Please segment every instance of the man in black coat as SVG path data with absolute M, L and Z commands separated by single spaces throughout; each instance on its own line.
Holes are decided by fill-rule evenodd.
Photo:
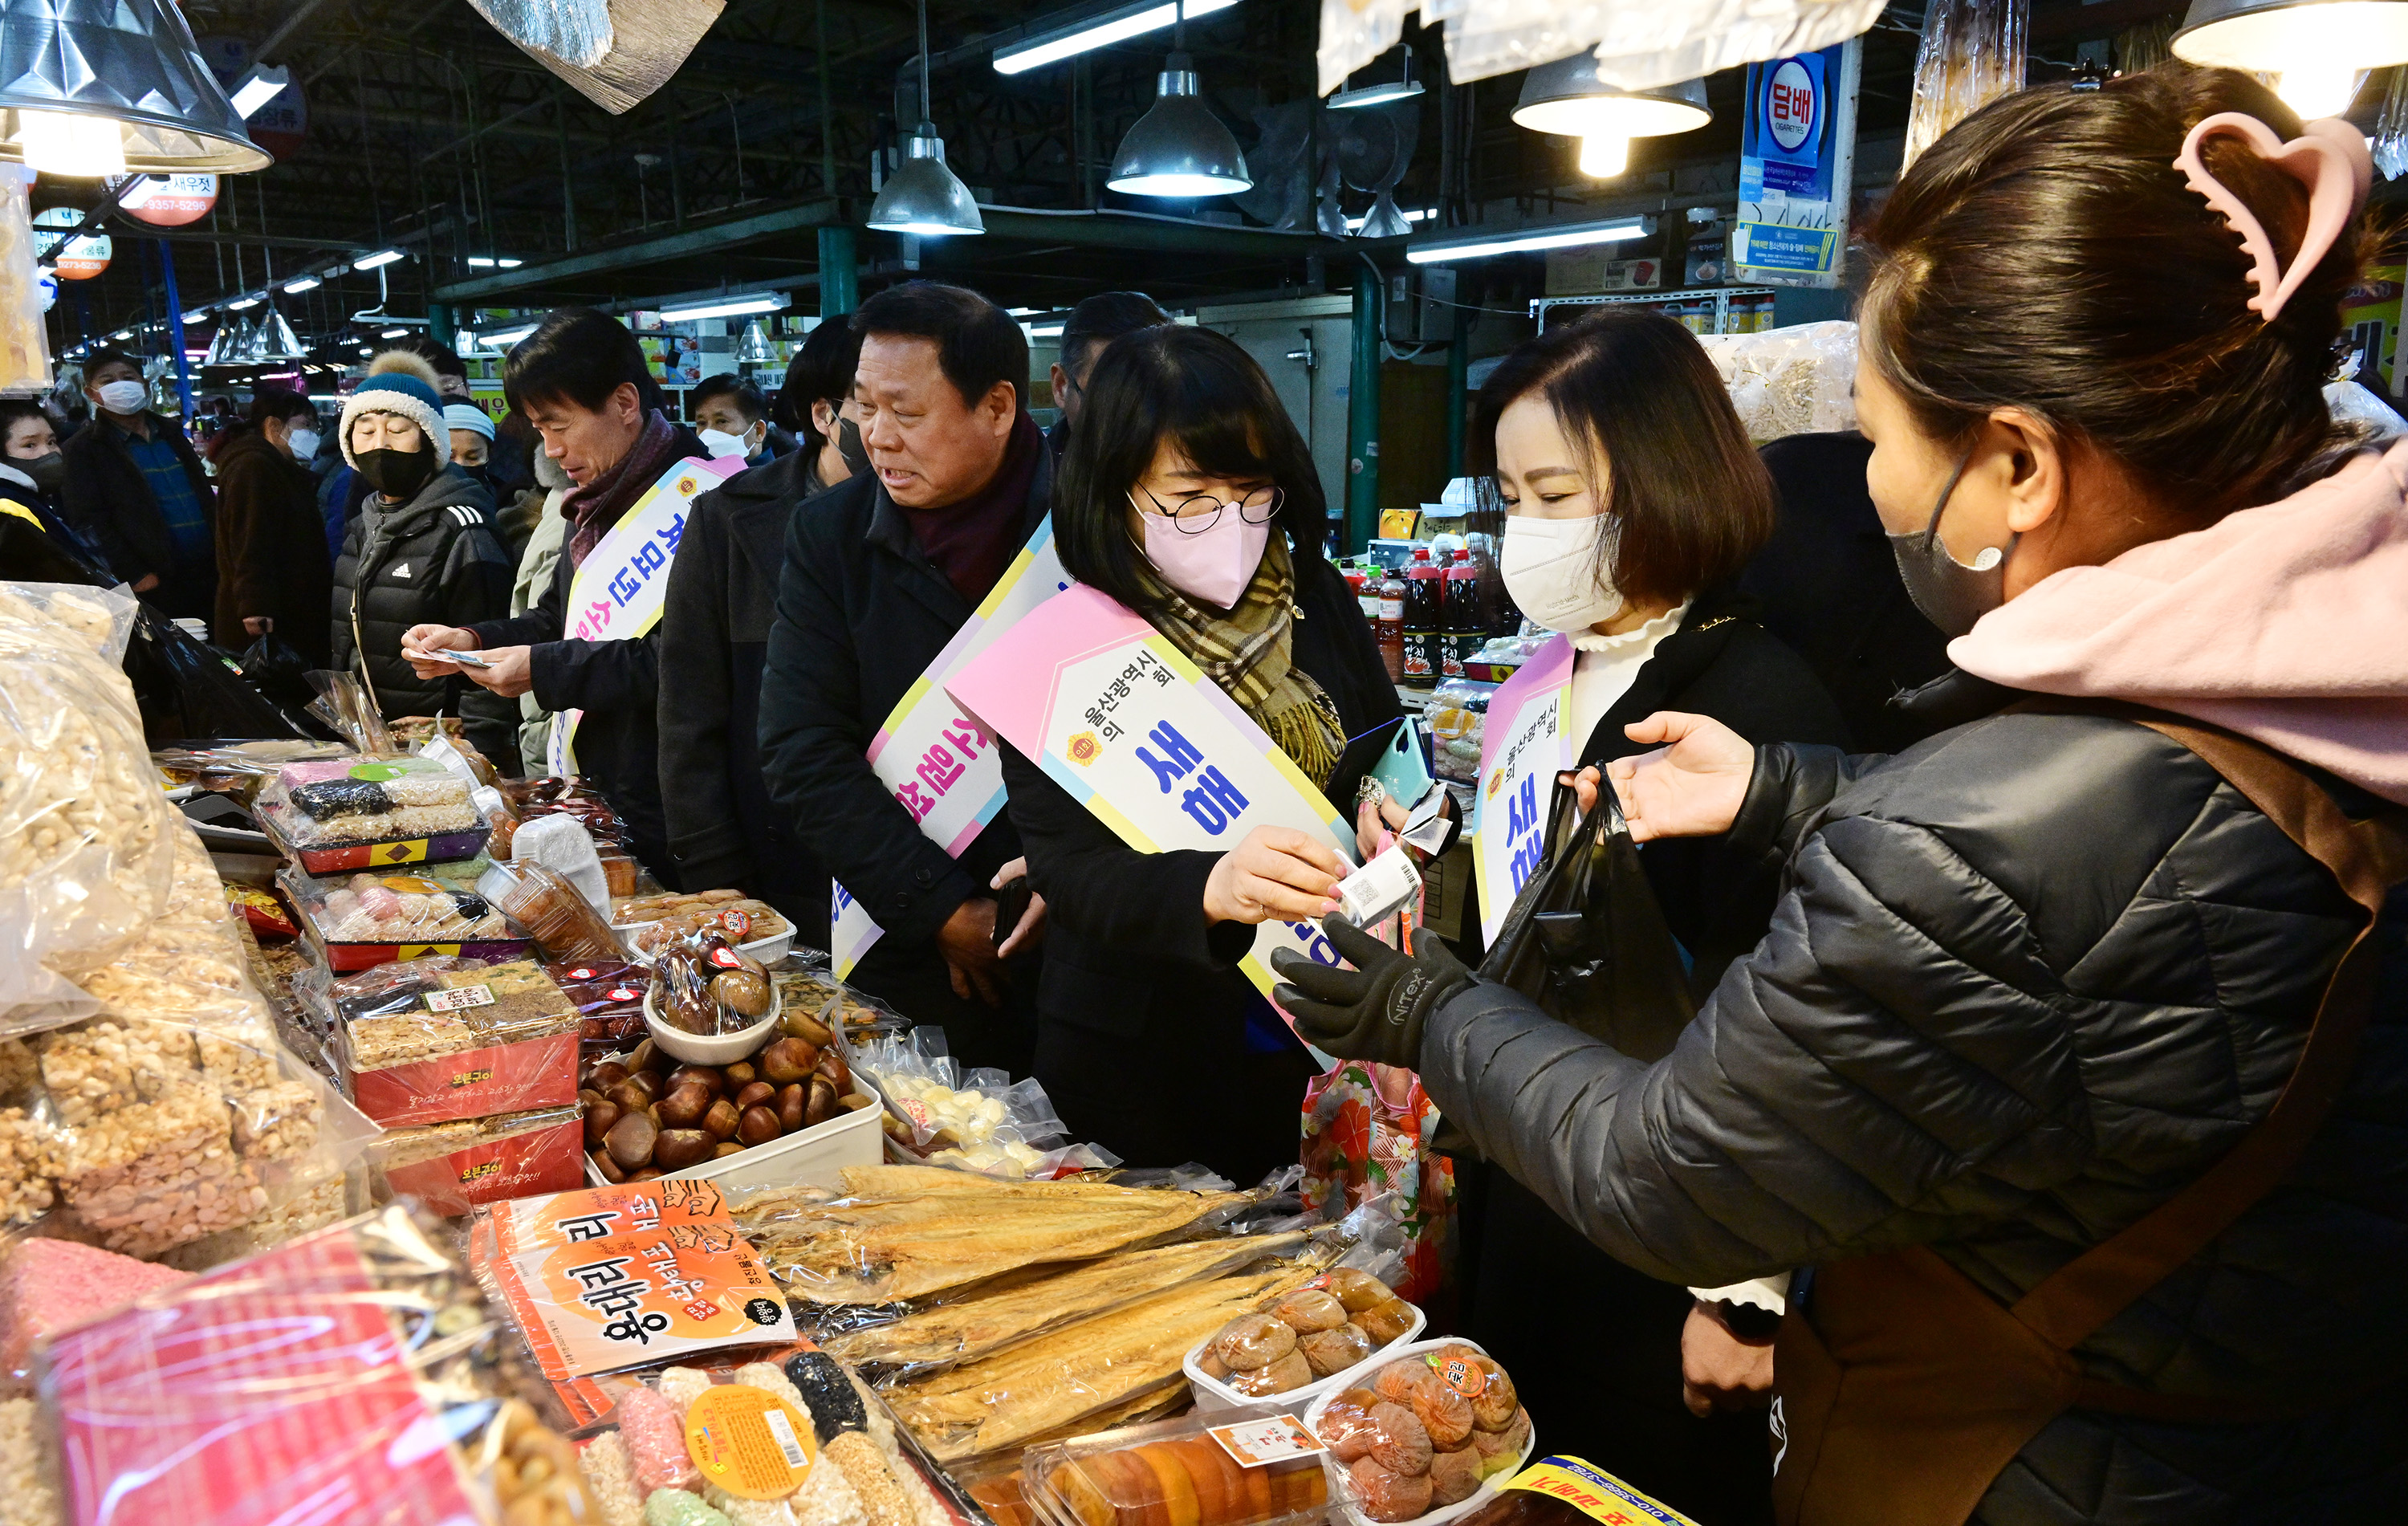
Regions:
M 1025 983 L 1010 981 L 995 957 L 993 878 L 1022 851 L 1002 812 L 956 858 L 922 832 L 917 818 L 882 782 L 865 756 L 892 712 L 994 586 L 1045 515 L 1053 459 L 1020 401 L 1027 372 L 1026 343 L 1016 323 L 982 296 L 962 289 L 915 281 L 874 295 L 852 320 L 863 338 L 853 393 L 872 468 L 802 506 L 792 517 L 760 698 L 760 740 L 767 791 L 801 838 L 884 931 L 851 977 L 920 1022 L 942 1024 L 961 1062 L 1025 1072 L 1033 1036 Z
M 86 391 L 95 409 L 95 423 L 72 436 L 62 449 L 61 507 L 69 522 L 94 545 L 137 595 L 170 616 L 211 618 L 215 604 L 214 493 L 206 471 L 177 421 L 150 411 L 139 361 L 120 352 L 103 349 L 86 365 Z M 236 641 L 243 632 L 215 632 L 221 641 Z
M 1153 298 L 1140 292 L 1115 291 L 1097 294 L 1082 300 L 1072 310 L 1060 336 L 1058 357 L 1050 371 L 1051 392 L 1061 417 L 1045 437 L 1057 459 L 1064 450 L 1080 413 L 1086 382 L 1103 350 L 1122 335 L 1175 322 Z

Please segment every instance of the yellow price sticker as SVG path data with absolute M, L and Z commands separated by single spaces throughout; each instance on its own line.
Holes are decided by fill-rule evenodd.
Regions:
M 686 1416 L 686 1441 L 690 1455 L 706 1481 L 740 1499 L 778 1500 L 795 1491 L 809 1475 L 815 1457 L 811 1422 L 778 1395 L 745 1384 L 717 1385 L 695 1400 Z

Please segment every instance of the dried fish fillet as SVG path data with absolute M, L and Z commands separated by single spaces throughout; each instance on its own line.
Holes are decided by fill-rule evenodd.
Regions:
M 1233 1317 L 1308 1281 L 1315 1268 L 1301 1264 L 1180 1287 L 1010 1347 L 995 1356 L 885 1390 L 888 1406 L 940 1463 L 999 1451 L 1092 1414 L 1112 1408 L 1176 1375 L 1187 1350 Z
M 1264 1257 L 1292 1254 L 1303 1246 L 1305 1235 L 1293 1233 L 1207 1241 L 1118 1254 L 1064 1268 L 1039 1267 L 1044 1275 L 1011 1274 L 996 1288 L 915 1312 L 888 1324 L 853 1331 L 822 1341 L 823 1347 L 843 1361 L 914 1367 L 981 1360 L 1012 1342 L 1089 1317 L 1181 1284 L 1234 1271 Z

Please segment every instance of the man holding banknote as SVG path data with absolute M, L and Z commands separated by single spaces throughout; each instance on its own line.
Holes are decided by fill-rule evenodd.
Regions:
M 1033 1038 L 1029 979 L 1007 967 L 997 943 L 1016 956 L 1042 933 L 1041 900 L 997 938 L 997 890 L 1021 875 L 1019 842 L 1000 804 L 1000 770 L 992 741 L 945 696 L 940 679 L 971 644 L 1059 585 L 1051 555 L 1023 557 L 1035 535 L 1042 550 L 1053 461 L 1025 404 L 1029 353 L 1018 323 L 982 295 L 962 288 L 916 281 L 872 296 L 851 320 L 862 341 L 853 396 L 871 469 L 798 506 L 790 528 L 759 701 L 763 768 L 770 796 L 837 882 L 830 946 L 845 977 L 922 1023 L 941 1024 L 964 1069 L 992 1065 L 1025 1074 Z

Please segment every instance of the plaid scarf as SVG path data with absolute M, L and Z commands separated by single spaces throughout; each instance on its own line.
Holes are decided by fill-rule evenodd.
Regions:
M 1148 619 L 1265 730 L 1317 787 L 1326 785 L 1341 756 L 1344 734 L 1334 702 L 1319 684 L 1292 662 L 1292 623 L 1304 615 L 1295 603 L 1293 565 L 1283 534 L 1273 533 L 1251 583 L 1226 616 L 1199 606 L 1161 582 L 1149 566 L 1139 572 L 1156 602 Z
M 580 567 L 599 540 L 678 458 L 678 432 L 660 410 L 650 411 L 641 433 L 621 460 L 587 487 L 574 488 L 562 501 L 561 511 L 573 525 L 567 550 L 572 568 Z

